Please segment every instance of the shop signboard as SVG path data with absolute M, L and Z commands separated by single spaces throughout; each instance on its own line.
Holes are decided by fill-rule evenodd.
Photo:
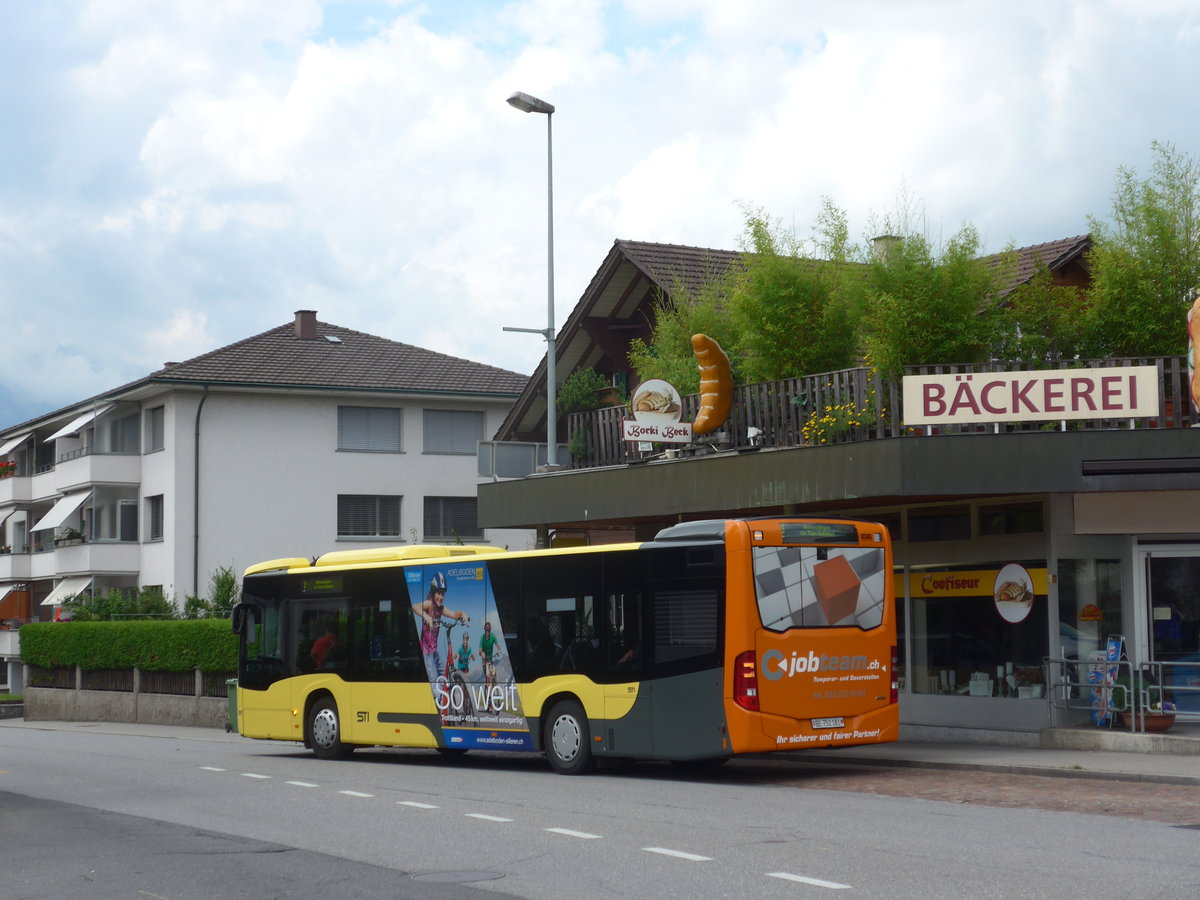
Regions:
M 909 426 L 926 425 L 1070 420 L 1108 418 L 1152 417 L 1159 414 L 1159 378 L 1156 366 L 1119 367 L 1013 372 L 983 372 L 903 377 L 904 424 Z
M 660 379 L 651 379 L 640 384 L 634 393 L 630 404 L 633 416 L 632 420 L 623 420 L 623 439 L 627 441 L 689 444 L 693 439 L 692 424 L 680 421 L 682 413 L 682 401 L 677 389 L 668 382 Z

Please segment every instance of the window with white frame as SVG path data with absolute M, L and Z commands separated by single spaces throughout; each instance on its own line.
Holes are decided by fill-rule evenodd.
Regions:
M 477 497 L 424 497 L 424 539 L 429 540 L 479 539 L 483 537 L 483 532 L 477 522 Z
M 395 537 L 400 535 L 400 517 L 401 497 L 382 495 L 339 495 L 337 499 L 337 535 L 342 536 Z
M 159 541 L 164 539 L 164 499 L 163 494 L 145 497 L 146 513 L 146 541 Z
M 424 452 L 431 454 L 452 454 L 475 455 L 477 451 L 477 445 L 484 435 L 484 414 L 480 411 L 428 410 L 424 410 Z
M 162 450 L 165 446 L 165 406 L 158 406 L 144 410 L 144 438 L 143 445 L 145 453 Z
M 338 406 L 338 450 L 349 451 L 386 452 L 398 453 L 402 451 L 402 410 L 398 408 Z

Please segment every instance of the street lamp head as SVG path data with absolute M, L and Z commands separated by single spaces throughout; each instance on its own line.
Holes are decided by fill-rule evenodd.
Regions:
M 554 113 L 555 109 L 553 105 L 542 100 L 522 92 L 514 92 L 506 101 L 515 108 L 528 113 L 533 112 L 543 113 L 548 115 Z

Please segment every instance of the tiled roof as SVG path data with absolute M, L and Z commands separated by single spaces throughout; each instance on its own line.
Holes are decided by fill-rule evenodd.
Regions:
M 519 395 L 529 379 L 526 375 L 317 321 L 315 339 L 298 339 L 292 322 L 192 359 L 164 367 L 148 376 L 149 381 L 252 385 L 268 387 L 323 387 L 328 388 Z
M 998 291 L 1000 296 L 1004 296 L 1031 278 L 1039 264 L 1043 264 L 1052 270 L 1056 270 L 1074 259 L 1083 256 L 1091 247 L 1091 235 L 1082 235 L 1015 249 L 1016 264 L 1008 283 Z M 990 268 L 999 265 L 1009 256 L 1005 252 L 981 258 Z
M 705 285 L 723 276 L 742 259 L 743 253 L 733 251 L 668 244 L 641 242 L 618 239 L 615 243 L 622 253 L 648 277 L 663 289 L 669 292 L 680 286 L 695 294 Z
M 137 380 L 0 431 L 9 435 L 95 402 L 116 399 L 154 384 L 177 384 L 254 386 L 265 390 L 302 387 L 337 390 L 364 390 L 447 394 L 468 394 L 518 397 L 530 379 L 523 374 L 451 356 L 315 320 L 315 339 L 298 339 L 294 321 L 183 362 L 174 363 Z

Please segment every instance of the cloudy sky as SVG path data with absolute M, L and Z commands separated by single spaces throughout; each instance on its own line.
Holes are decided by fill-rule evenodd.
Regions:
M 544 328 L 546 287 L 546 118 L 511 109 L 504 100 L 517 89 L 553 102 L 557 319 L 562 323 L 616 237 L 737 249 L 745 207 L 760 209 L 805 234 L 826 195 L 848 212 L 857 237 L 903 193 L 919 201 L 935 239 L 972 222 L 990 251 L 1085 233 L 1088 215 L 1106 215 L 1118 165 L 1148 172 L 1152 139 L 1200 154 L 1200 5 L 1192 0 L 522 0 L 508 3 L 479 0 L 0 0 L 0 320 L 6 353 L 0 385 L 0 428 L 52 410 L 190 357 L 290 321 L 295 309 L 315 309 L 325 321 L 518 371 L 531 372 L 545 349 L 538 336 L 503 333 L 502 325 Z

